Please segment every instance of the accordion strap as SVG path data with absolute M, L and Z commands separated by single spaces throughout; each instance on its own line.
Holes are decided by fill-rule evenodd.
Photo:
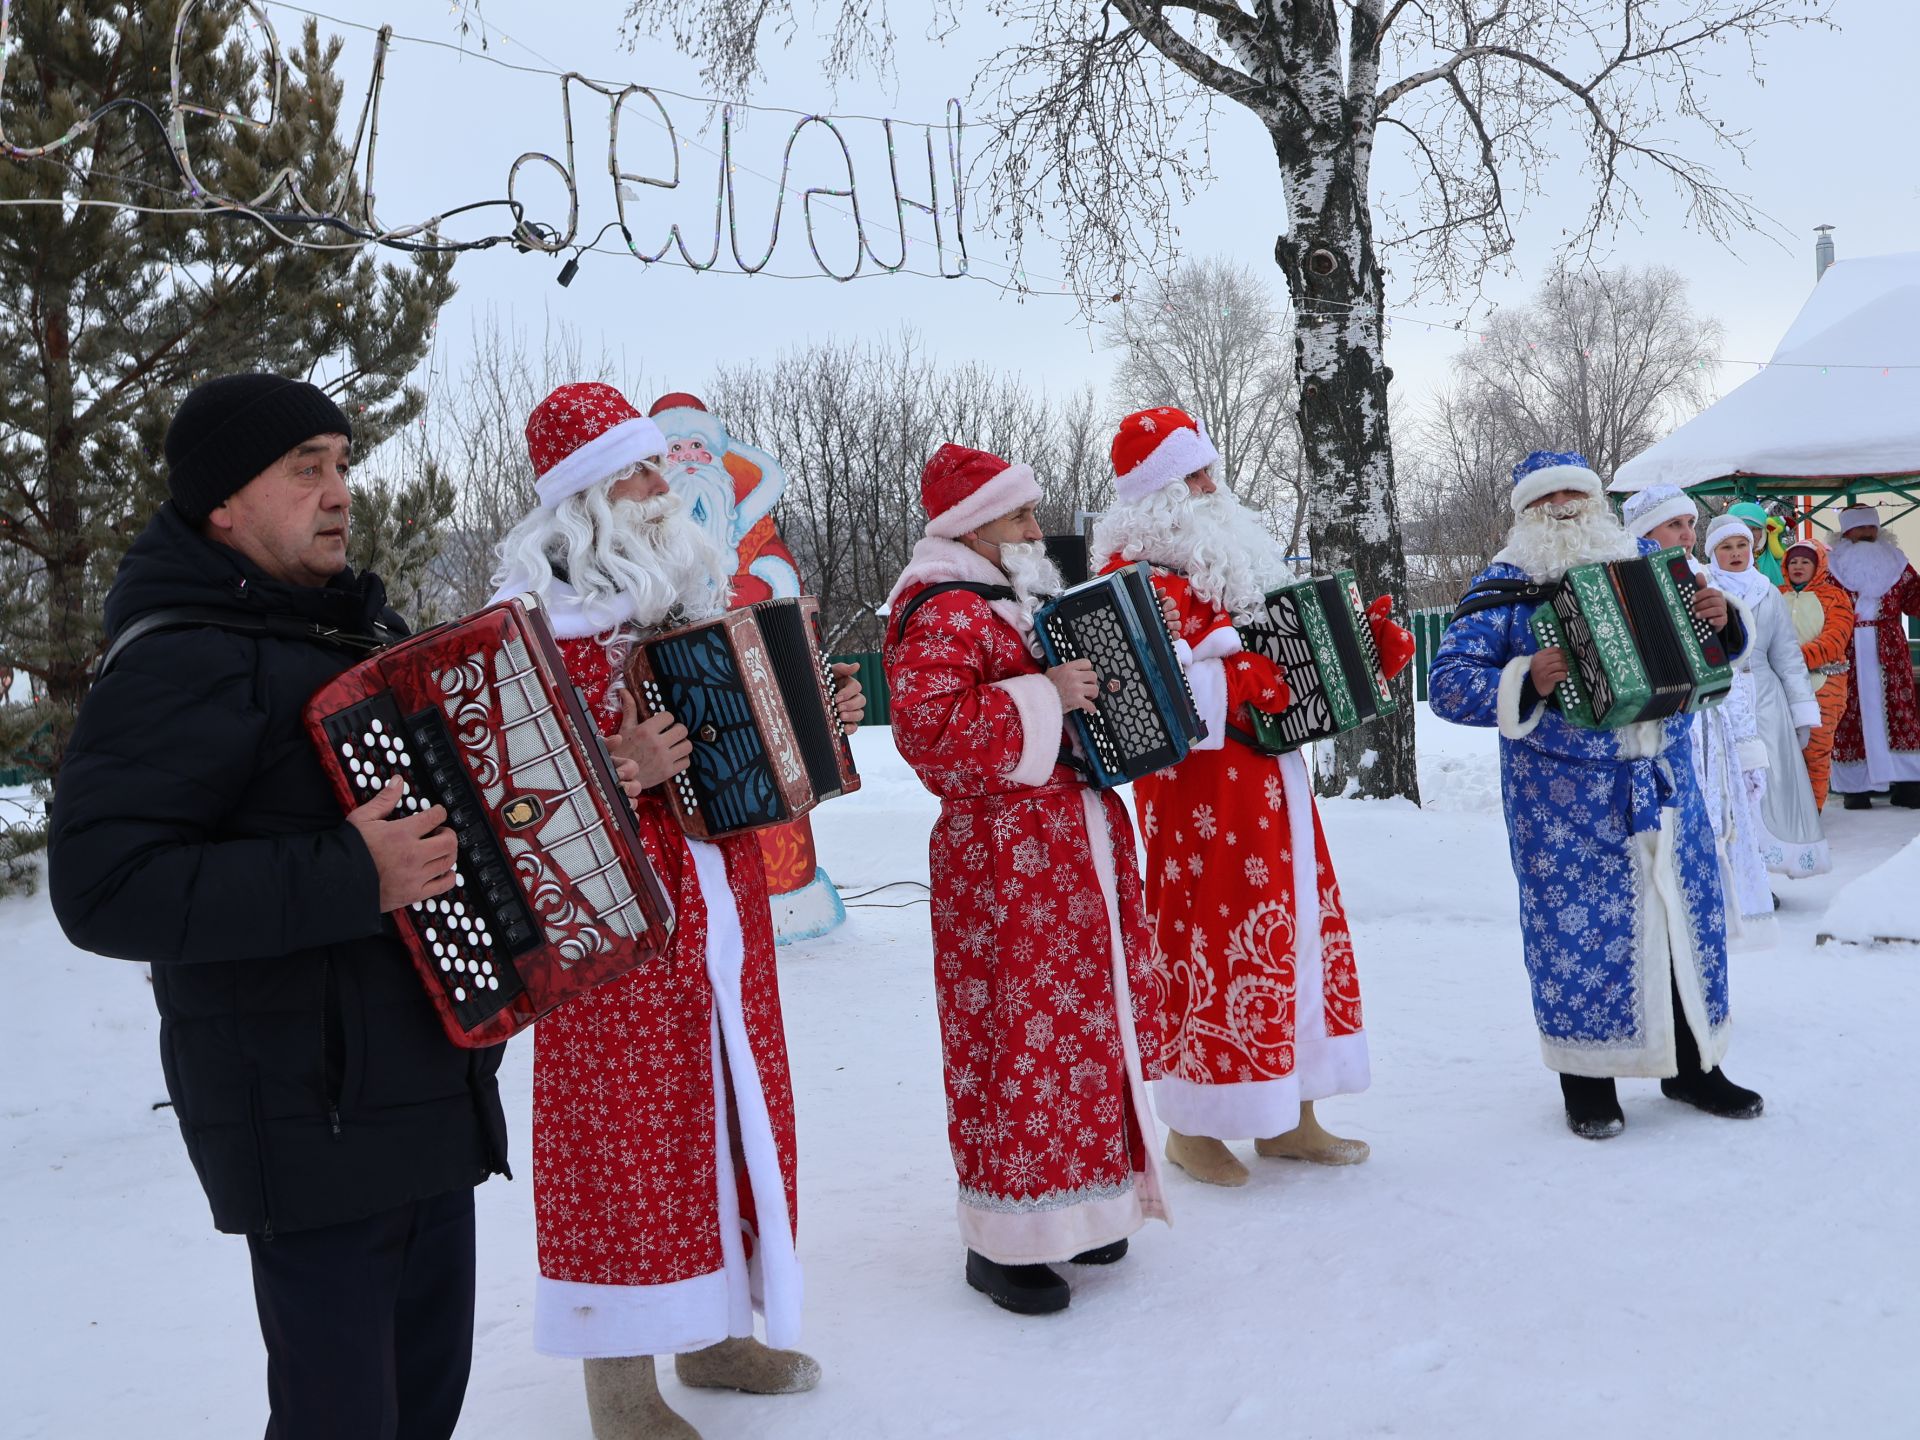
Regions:
M 1486 581 L 1463 597 L 1448 620 L 1449 626 L 1463 618 L 1491 609 L 1526 603 L 1540 603 L 1550 598 L 1560 587 L 1559 581 L 1545 583 L 1504 579 Z
M 337 647 L 367 656 L 389 645 L 397 636 L 347 631 L 313 621 L 214 607 L 170 607 L 143 613 L 121 630 L 102 657 L 92 679 L 97 684 L 131 643 L 154 633 L 187 628 L 212 627 L 246 635 L 294 640 Z
M 964 592 L 974 594 L 988 600 L 1014 600 L 1017 596 L 1011 586 L 965 581 L 948 581 L 930 584 L 915 595 L 900 612 L 897 621 L 896 635 L 903 637 L 910 618 L 924 602 L 950 592 Z

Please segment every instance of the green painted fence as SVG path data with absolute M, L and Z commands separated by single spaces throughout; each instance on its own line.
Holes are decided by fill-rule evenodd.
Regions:
M 837 663 L 851 663 L 858 666 L 857 677 L 866 696 L 867 703 L 863 725 L 890 725 L 890 711 L 887 686 L 879 652 L 856 652 L 830 655 L 830 660 Z

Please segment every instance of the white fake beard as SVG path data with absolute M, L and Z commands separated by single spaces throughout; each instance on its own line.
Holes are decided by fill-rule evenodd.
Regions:
M 1829 544 L 1828 570 L 1844 587 L 1864 600 L 1876 600 L 1898 582 L 1909 562 L 1897 543 L 1883 529 L 1873 541 L 1851 541 L 1839 536 Z
M 1119 504 L 1108 510 L 1095 527 L 1091 546 L 1094 568 L 1102 568 L 1115 554 L 1127 562 L 1141 560 L 1182 573 L 1202 600 L 1241 619 L 1258 612 L 1267 592 L 1298 577 L 1281 544 L 1267 530 L 1264 518 L 1223 487 L 1208 495 L 1197 495 L 1176 483 L 1140 500 Z
M 502 567 L 495 577 L 496 586 L 544 592 L 553 579 L 555 567 L 563 568 L 572 590 L 588 607 L 617 609 L 631 624 L 653 629 L 671 617 L 690 621 L 710 618 L 725 611 L 733 568 L 732 560 L 686 514 L 686 502 L 674 492 L 641 500 L 608 500 L 603 486 L 565 499 L 552 510 L 536 510 L 501 542 Z
M 1022 610 L 1030 618 L 1039 605 L 1065 588 L 1064 578 L 1056 565 L 1048 556 L 1042 542 L 1003 543 L 999 548 L 1000 567 L 1007 576 Z
M 1569 502 L 1536 504 L 1521 512 L 1514 520 L 1506 545 L 1493 559 L 1519 567 L 1537 582 L 1558 581 L 1569 568 L 1584 564 L 1633 558 L 1639 553 L 1637 542 L 1599 497 L 1585 497 Z

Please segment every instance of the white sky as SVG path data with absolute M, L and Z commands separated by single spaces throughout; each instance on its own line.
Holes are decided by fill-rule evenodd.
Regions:
M 1649 219 L 1614 245 L 1618 260 L 1665 260 L 1690 278 L 1694 303 L 1726 324 L 1729 361 L 1764 360 L 1813 284 L 1812 226 L 1832 222 L 1841 256 L 1920 248 L 1920 171 L 1912 157 L 1920 120 L 1912 62 L 1920 50 L 1920 7 L 1903 0 L 1837 0 L 1838 29 L 1778 37 L 1765 51 L 1762 86 L 1735 67 L 1709 91 L 1720 116 L 1749 135 L 1748 169 L 1728 155 L 1720 171 L 1778 222 L 1780 240 L 1747 235 L 1732 253 L 1684 229 L 1678 199 L 1648 176 Z M 473 321 L 494 308 L 537 335 L 543 323 L 564 321 L 663 388 L 699 388 L 717 361 L 770 355 L 821 337 L 859 338 L 912 322 L 943 360 L 981 359 L 1055 390 L 1106 380 L 1111 364 L 1065 297 L 1016 300 L 983 281 L 884 276 L 849 283 L 696 273 L 616 255 L 588 255 L 570 289 L 555 284 L 559 260 L 500 247 L 458 261 L 459 296 L 442 317 L 437 364 L 457 363 Z M 383 92 L 376 185 L 381 222 L 394 227 L 469 201 L 504 194 L 507 170 L 523 150 L 561 151 L 559 81 L 397 41 Z M 911 31 L 914 5 L 897 3 L 899 75 L 828 87 L 810 37 L 765 55 L 766 74 L 750 98 L 758 103 L 937 120 L 946 95 L 967 93 L 979 64 L 1005 37 L 995 26 L 968 25 L 940 47 Z M 621 0 L 561 5 L 549 0 L 484 0 L 494 57 L 533 65 L 545 60 L 607 78 L 700 91 L 695 64 L 658 42 L 627 52 L 616 33 Z M 1244 112 L 1223 107 L 1212 140 L 1217 181 L 1178 217 L 1187 253 L 1239 257 L 1282 287 L 1270 250 L 1284 219 L 1268 140 Z M 642 248 L 657 248 L 676 219 L 697 251 L 711 244 L 716 159 L 688 142 L 699 139 L 700 107 L 668 100 L 684 140 L 680 190 L 643 189 L 629 207 Z M 1401 402 L 1423 403 L 1461 340 L 1444 328 L 1465 311 L 1436 298 L 1412 304 L 1396 285 L 1391 305 L 1440 323 L 1395 322 L 1388 346 Z M 1585 193 L 1572 173 L 1555 178 L 1524 224 L 1510 273 L 1490 282 L 1492 301 L 1518 303 L 1546 271 L 1562 230 L 1579 222 Z M 575 89 L 574 121 L 583 239 L 613 217 L 605 101 Z M 791 120 L 760 114 L 738 140 L 740 208 L 758 218 L 770 212 L 776 187 L 749 171 L 775 173 Z M 337 18 L 445 41 L 460 38 L 448 4 L 315 0 Z M 873 124 L 847 124 L 866 215 L 891 218 L 891 194 Z M 841 168 L 830 137 L 815 127 L 796 148 L 793 188 L 834 185 Z M 369 33 L 321 21 L 346 41 L 341 67 L 353 123 L 373 52 Z M 627 119 L 621 158 L 634 171 L 666 164 L 659 133 L 636 106 Z M 535 219 L 564 222 L 563 189 L 531 165 L 520 189 Z M 793 196 L 771 269 L 814 270 Z M 1004 248 L 976 221 L 967 238 L 978 276 L 1003 277 Z M 822 248 L 836 264 L 851 251 L 846 222 L 823 217 Z M 1376 165 L 1376 190 L 1403 188 L 1411 172 L 1390 153 Z M 935 268 L 924 222 L 911 222 L 913 268 Z M 742 224 L 741 249 L 751 260 L 767 245 L 764 224 Z M 285 42 L 295 40 L 301 17 L 277 3 L 270 11 Z M 1037 248 L 1026 257 L 1030 282 L 1040 287 L 1054 257 Z M 1722 390 L 1754 371 L 1750 362 L 1723 366 Z M 906 192 L 924 197 L 924 150 Z M 899 149 L 907 176 L 915 153 L 905 131 Z M 504 209 L 486 217 L 486 229 L 505 229 Z

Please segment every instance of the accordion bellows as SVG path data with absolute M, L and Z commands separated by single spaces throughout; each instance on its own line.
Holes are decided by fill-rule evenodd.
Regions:
M 1529 624 L 1541 648 L 1562 647 L 1569 653 L 1569 673 L 1553 696 L 1567 723 L 1590 729 L 1612 729 L 1707 708 L 1724 700 L 1732 685 L 1733 669 L 1722 639 L 1690 610 L 1692 598 L 1701 585 L 1684 550 L 1676 547 L 1634 559 L 1578 566 L 1567 571 L 1558 590 L 1532 612 Z
M 1137 562 L 1063 591 L 1035 610 L 1035 631 L 1049 666 L 1080 658 L 1090 659 L 1101 682 L 1093 713 L 1075 712 L 1066 716 L 1096 788 L 1110 788 L 1179 763 L 1203 731 L 1185 675 L 1162 615 L 1148 565 Z
M 666 948 L 674 925 L 671 904 L 646 858 L 604 744 L 565 669 L 541 610 L 525 597 L 495 605 L 397 644 L 342 673 L 311 697 L 305 720 L 337 797 L 349 811 L 370 799 L 396 774 L 407 780 L 397 816 L 442 804 L 459 841 L 454 889 L 393 913 L 398 929 L 450 1038 L 468 1048 L 499 1043 L 568 999 L 652 959 Z
M 666 799 L 685 833 L 700 839 L 740 833 L 795 820 L 824 800 L 858 790 L 860 782 L 834 700 L 834 683 L 819 641 L 817 599 L 805 596 L 764 601 L 639 642 L 629 659 L 627 679 L 641 719 L 664 710 L 687 728 L 693 746 L 689 767 L 666 784 Z
M 1237 627 L 1244 649 L 1267 656 L 1281 667 L 1290 693 L 1288 708 L 1277 714 L 1251 711 L 1255 747 L 1266 753 L 1282 753 L 1351 729 L 1396 709 L 1353 571 L 1343 569 L 1330 576 L 1306 579 L 1267 593 L 1262 615 Z

